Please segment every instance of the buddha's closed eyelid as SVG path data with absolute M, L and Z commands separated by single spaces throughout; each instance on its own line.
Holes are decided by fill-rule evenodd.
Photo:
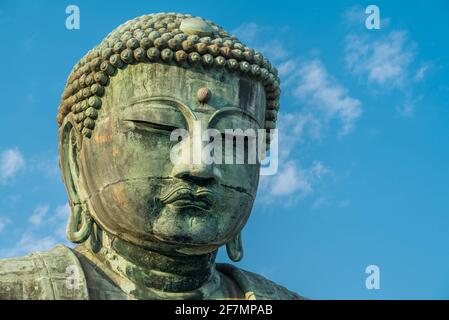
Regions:
M 254 118 L 245 113 L 241 112 L 237 113 L 231 113 L 224 113 L 218 114 L 210 120 L 209 124 L 209 128 L 213 128 L 219 130 L 220 132 L 224 132 L 227 130 L 232 130 L 237 132 L 242 131 L 244 132 L 248 130 L 258 132 L 256 131 L 262 127 L 254 119 Z
M 142 120 L 130 119 L 124 119 L 123 121 L 128 123 L 132 123 L 135 127 L 136 129 L 152 131 L 155 131 L 159 132 L 164 131 L 168 133 L 170 133 L 175 130 L 180 129 L 179 127 L 160 123 Z
M 122 119 L 132 121 L 143 124 L 147 123 L 169 128 L 186 128 L 186 121 L 182 113 L 178 110 L 172 107 L 164 107 L 160 105 L 156 105 L 150 108 L 147 106 L 141 106 L 137 107 L 133 110 L 128 110 L 122 114 Z

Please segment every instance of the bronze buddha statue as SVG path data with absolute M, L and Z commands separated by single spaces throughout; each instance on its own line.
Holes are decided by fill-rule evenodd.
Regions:
M 71 209 L 67 230 L 68 239 L 79 245 L 72 249 L 61 245 L 48 252 L 0 261 L 0 299 L 302 299 L 299 295 L 260 276 L 228 264 L 215 263 L 216 251 L 225 244 L 229 257 L 234 261 L 241 260 L 243 253 L 240 233 L 250 214 L 258 186 L 260 164 L 187 164 L 170 162 L 170 155 L 177 142 L 170 139 L 172 130 L 183 129 L 190 132 L 194 122 L 219 131 L 229 128 L 256 129 L 275 129 L 280 94 L 278 72 L 261 54 L 246 46 L 212 22 L 188 15 L 173 13 L 161 13 L 141 16 L 118 27 L 74 67 L 68 79 L 58 113 L 60 166 Z M 187 149 L 188 142 L 179 146 Z

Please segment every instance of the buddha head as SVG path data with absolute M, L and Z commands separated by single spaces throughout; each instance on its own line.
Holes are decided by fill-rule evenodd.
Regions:
M 58 113 L 60 167 L 69 198 L 71 210 L 67 231 L 68 239 L 78 244 L 90 240 L 93 244 L 101 231 L 141 247 L 181 254 L 199 254 L 213 252 L 226 243 L 231 260 L 240 260 L 242 255 L 240 234 L 251 212 L 259 180 L 260 164 L 192 163 L 171 161 L 174 148 L 187 149 L 196 143 L 203 145 L 208 142 L 192 134 L 195 124 L 223 135 L 226 129 L 275 129 L 280 90 L 276 69 L 259 53 L 248 47 L 210 21 L 188 15 L 172 13 L 161 13 L 142 16 L 119 26 L 75 65 L 68 79 Z M 174 140 L 172 134 L 177 128 L 189 133 L 189 139 Z

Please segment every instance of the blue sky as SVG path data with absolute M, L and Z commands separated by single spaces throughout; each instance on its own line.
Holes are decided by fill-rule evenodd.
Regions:
M 393 299 L 449 299 L 449 168 L 449 41 L 449 5 L 448 1 L 376 2 L 344 1 L 306 1 L 211 2 L 206 6 L 203 1 L 130 1 L 126 4 L 108 1 L 0 1 L 0 36 L 2 40 L 0 81 L 2 110 L 0 125 L 0 257 L 20 256 L 36 250 L 46 250 L 64 241 L 64 229 L 68 211 L 67 200 L 57 165 L 57 137 L 56 112 L 65 81 L 73 65 L 115 27 L 132 18 L 148 13 L 176 11 L 201 16 L 212 20 L 267 55 L 280 70 L 283 91 L 280 121 L 280 166 L 278 174 L 262 179 L 255 207 L 243 234 L 245 258 L 238 266 L 261 274 L 311 299 Z M 71 4 L 79 5 L 81 16 L 81 30 L 67 30 L 65 8 Z M 370 3 L 380 7 L 381 30 L 367 30 L 365 9 Z M 368 290 L 365 286 L 365 267 L 376 264 L 380 270 L 380 290 Z M 218 260 L 228 261 L 222 250 Z

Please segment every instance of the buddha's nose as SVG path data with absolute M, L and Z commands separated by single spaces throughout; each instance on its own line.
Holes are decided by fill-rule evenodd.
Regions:
M 180 179 L 186 180 L 200 184 L 207 184 L 220 181 L 222 177 L 221 171 L 213 164 L 208 164 L 202 163 L 200 164 L 179 164 L 175 165 L 172 172 L 173 176 L 174 176 Z
M 220 170 L 211 159 L 204 159 L 203 154 L 205 150 L 206 146 L 209 142 L 203 140 L 203 134 L 201 130 L 201 126 L 199 122 L 195 122 L 193 131 L 192 132 L 188 139 L 183 139 L 178 146 L 179 149 L 174 154 L 178 156 L 177 161 L 174 161 L 174 166 L 172 170 L 172 176 L 185 180 L 193 181 L 198 184 L 206 184 L 220 181 L 222 178 L 222 174 Z

